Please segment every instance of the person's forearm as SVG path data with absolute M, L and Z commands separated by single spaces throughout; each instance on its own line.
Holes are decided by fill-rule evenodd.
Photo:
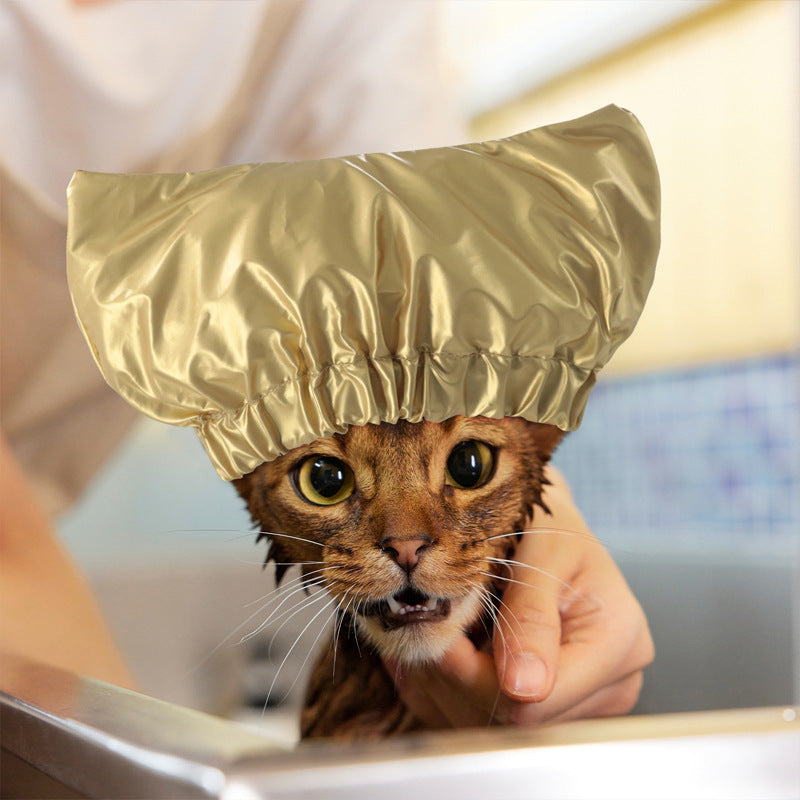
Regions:
M 0 645 L 4 650 L 128 688 L 134 688 L 134 681 L 110 633 L 88 584 L 59 542 L 48 517 L 41 509 L 27 480 L 5 440 L 0 435 Z

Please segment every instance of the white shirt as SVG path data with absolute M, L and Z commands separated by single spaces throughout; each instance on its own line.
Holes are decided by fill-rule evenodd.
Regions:
M 76 169 L 116 172 L 200 170 L 233 163 L 305 159 L 362 152 L 402 150 L 458 143 L 464 130 L 453 109 L 444 75 L 438 3 L 379 0 L 164 0 L 157 2 L 83 2 L 64 0 L 1 0 L 0 5 L 0 255 L 0 395 L 3 429 L 51 512 L 63 509 L 79 492 L 130 425 L 135 413 L 105 386 L 74 319 L 65 281 L 66 185 Z

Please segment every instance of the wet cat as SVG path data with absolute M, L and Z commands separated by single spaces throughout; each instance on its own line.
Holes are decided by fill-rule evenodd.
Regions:
M 421 727 L 399 698 L 380 656 L 408 664 L 436 661 L 463 631 L 479 644 L 488 640 L 504 562 L 537 507 L 547 512 L 542 496 L 544 468 L 563 433 L 558 428 L 517 418 L 496 419 L 455 417 L 442 423 L 427 422 L 367 425 L 300 447 L 235 481 L 262 535 L 271 541 L 268 559 L 275 561 L 279 581 L 290 562 L 300 564 L 308 584 L 324 586 L 337 603 L 339 617 L 334 636 L 313 670 L 301 722 L 302 737 L 364 738 L 408 732 Z

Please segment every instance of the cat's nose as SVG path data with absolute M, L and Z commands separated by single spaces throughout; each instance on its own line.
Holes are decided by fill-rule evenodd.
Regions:
M 407 539 L 392 537 L 385 537 L 380 544 L 381 550 L 397 563 L 401 568 L 410 573 L 417 565 L 422 555 L 431 545 L 430 537 L 423 537 Z

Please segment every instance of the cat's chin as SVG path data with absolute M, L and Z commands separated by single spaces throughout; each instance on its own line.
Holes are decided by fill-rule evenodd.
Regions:
M 358 629 L 377 649 L 381 656 L 392 659 L 401 664 L 420 665 L 439 661 L 458 637 L 468 629 L 479 615 L 480 603 L 477 594 L 471 594 L 464 597 L 452 599 L 440 599 L 434 603 L 427 603 L 434 608 L 417 611 L 413 610 L 398 612 L 390 608 L 390 614 L 374 614 L 358 617 Z

